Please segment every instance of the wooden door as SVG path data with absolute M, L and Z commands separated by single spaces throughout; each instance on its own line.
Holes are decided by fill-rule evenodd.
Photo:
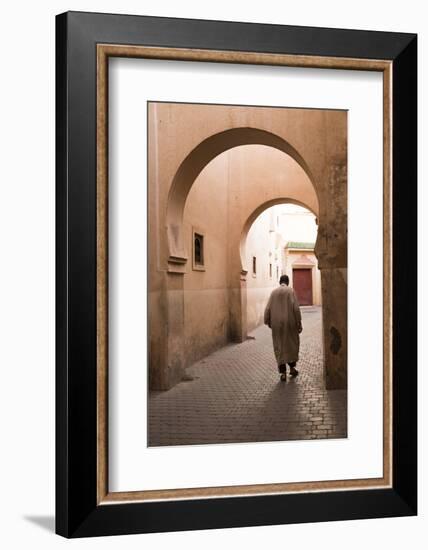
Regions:
M 299 301 L 299 305 L 304 306 L 313 304 L 312 287 L 312 269 L 308 269 L 293 269 L 293 287 Z

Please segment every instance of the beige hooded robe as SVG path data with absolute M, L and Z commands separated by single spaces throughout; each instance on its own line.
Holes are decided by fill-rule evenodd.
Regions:
M 279 287 L 272 291 L 264 313 L 264 323 L 272 329 L 272 335 L 274 351 L 278 366 L 288 363 L 298 361 L 299 355 L 299 346 L 300 342 L 299 333 L 302 327 L 301 322 L 301 315 L 298 301 L 293 289 L 282 283 Z

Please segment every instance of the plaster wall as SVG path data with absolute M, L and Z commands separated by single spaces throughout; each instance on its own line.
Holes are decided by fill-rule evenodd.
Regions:
M 229 192 L 229 161 L 228 154 L 222 154 L 215 158 L 197 178 L 189 194 L 184 211 L 184 228 L 186 252 L 189 258 L 183 278 L 184 297 L 185 365 L 189 365 L 227 343 L 229 339 L 228 257 L 227 243 L 228 233 L 227 207 Z M 193 247 L 193 236 L 195 231 L 204 237 L 204 268 L 194 266 L 192 261 Z
M 262 213 L 256 220 L 249 230 L 246 245 L 246 252 L 249 269 L 247 276 L 247 331 L 250 332 L 259 325 L 263 323 L 264 311 L 271 292 L 278 284 L 279 277 L 282 273 L 281 243 L 275 230 L 275 218 L 272 207 Z M 253 256 L 256 260 L 256 273 L 253 272 Z

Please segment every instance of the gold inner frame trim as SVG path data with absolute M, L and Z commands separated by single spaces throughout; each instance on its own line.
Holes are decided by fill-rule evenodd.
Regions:
M 97 51 L 97 502 L 99 506 L 113 503 L 206 498 L 214 498 L 286 493 L 384 488 L 392 485 L 392 255 L 392 61 L 381 60 L 242 52 L 102 44 L 97 44 Z M 383 249 L 383 441 L 383 476 L 378 478 L 263 484 L 232 486 L 120 492 L 109 492 L 108 485 L 108 61 L 109 57 L 125 57 L 155 59 L 284 66 L 297 67 L 377 71 L 383 73 L 383 228 L 384 232 Z

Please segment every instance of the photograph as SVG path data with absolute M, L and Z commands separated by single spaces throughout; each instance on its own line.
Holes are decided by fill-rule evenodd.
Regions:
M 344 109 L 330 109 L 147 101 L 148 186 L 148 431 L 148 447 L 347 438 L 347 168 L 348 112 Z
M 416 253 L 416 34 L 337 28 L 83 12 L 66 12 L 56 17 L 56 213 L 56 533 L 66 537 L 100 536 L 396 517 L 416 514 Z
M 76 550 L 202 550 L 301 548 L 361 550 L 380 544 L 388 550 L 420 549 L 428 545 L 428 476 L 423 474 L 427 432 L 426 319 L 428 293 L 424 293 L 428 195 L 425 189 L 423 131 L 428 128 L 428 109 L 420 109 L 428 66 L 428 22 L 422 2 L 291 2 L 197 1 L 30 1 L 4 3 L 0 38 L 3 42 L 0 131 L 2 139 L 0 220 L 1 240 L 0 302 L 2 389 L 0 548 L 62 550 L 74 542 Z

